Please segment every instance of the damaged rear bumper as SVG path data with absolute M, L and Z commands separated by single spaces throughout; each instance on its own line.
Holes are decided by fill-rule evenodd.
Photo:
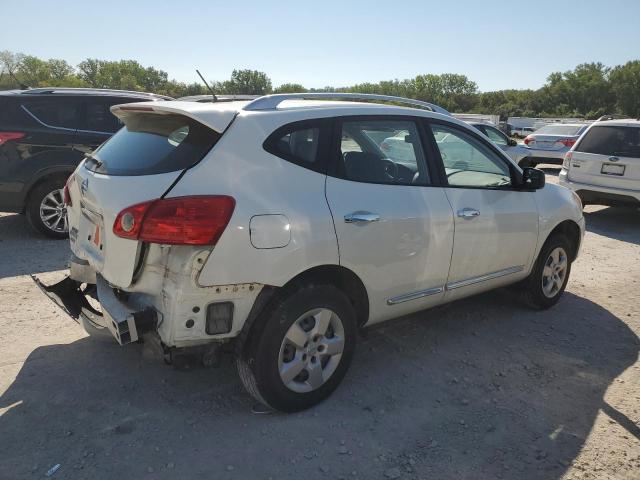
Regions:
M 95 292 L 101 307 L 101 312 L 92 307 L 87 298 L 87 288 L 82 288 L 83 283 L 68 276 L 58 283 L 51 285 L 46 285 L 32 274 L 32 279 L 45 295 L 76 321 L 81 322 L 87 321 L 99 328 L 106 328 L 120 345 L 136 342 L 142 334 L 153 330 L 157 327 L 159 316 L 158 312 L 151 307 L 145 307 L 139 310 L 132 308 L 117 297 L 114 291 L 100 275 L 95 275 Z M 73 258 L 71 271 L 74 273 Z M 74 268 L 78 270 L 78 264 Z

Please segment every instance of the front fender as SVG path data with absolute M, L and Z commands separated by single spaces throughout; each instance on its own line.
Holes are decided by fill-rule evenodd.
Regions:
M 580 229 L 580 238 L 583 238 L 585 227 L 585 222 L 582 210 L 582 206 L 575 197 L 572 191 L 564 187 L 554 184 L 546 184 L 544 188 L 537 190 L 534 196 L 538 208 L 539 220 L 539 230 L 537 246 L 534 258 L 536 258 L 549 235 L 563 222 L 568 220 L 574 222 Z

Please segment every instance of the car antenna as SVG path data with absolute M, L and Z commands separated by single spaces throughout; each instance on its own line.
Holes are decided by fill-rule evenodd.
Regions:
M 196 70 L 197 74 L 198 74 L 207 88 L 210 92 L 213 98 L 214 103 L 215 102 L 219 101 L 218 100 L 213 90 L 209 85 L 197 68 Z

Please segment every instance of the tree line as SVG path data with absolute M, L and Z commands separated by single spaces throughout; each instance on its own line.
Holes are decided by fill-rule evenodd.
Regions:
M 549 117 L 556 116 L 594 119 L 606 114 L 618 114 L 636 117 L 640 116 L 640 60 L 635 60 L 611 68 L 599 62 L 581 64 L 566 72 L 552 72 L 540 89 L 514 89 L 486 92 L 480 92 L 477 85 L 465 75 L 452 73 L 419 75 L 411 79 L 382 81 L 375 83 L 364 83 L 343 87 L 328 86 L 321 89 L 308 89 L 297 83 L 288 83 L 275 87 L 266 73 L 254 70 L 234 70 L 228 80 L 209 82 L 216 94 L 246 94 L 259 95 L 271 93 L 310 92 L 358 92 L 400 96 L 433 102 L 453 112 L 499 114 L 503 120 L 510 116 Z M 109 61 L 89 58 L 74 66 L 61 59 L 41 59 L 34 56 L 2 50 L 0 54 L 0 90 L 19 88 L 53 86 L 107 88 L 145 91 L 176 97 L 210 93 L 201 83 L 184 83 L 169 78 L 167 72 L 151 67 L 146 67 L 134 60 Z

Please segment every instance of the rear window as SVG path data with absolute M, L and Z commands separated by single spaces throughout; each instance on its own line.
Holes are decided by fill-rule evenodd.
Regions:
M 85 165 L 89 169 L 98 173 L 133 176 L 157 174 L 181 170 L 191 167 L 201 160 L 215 144 L 221 135 L 198 122 L 182 115 L 173 115 L 136 113 L 127 115 L 124 119 L 125 126 L 89 156 Z
M 593 126 L 585 135 L 574 150 L 581 152 L 604 155 L 640 158 L 640 128 L 635 127 L 615 126 Z
M 578 132 L 584 127 L 581 125 L 546 125 L 537 130 L 535 130 L 535 134 L 552 135 L 576 136 Z

